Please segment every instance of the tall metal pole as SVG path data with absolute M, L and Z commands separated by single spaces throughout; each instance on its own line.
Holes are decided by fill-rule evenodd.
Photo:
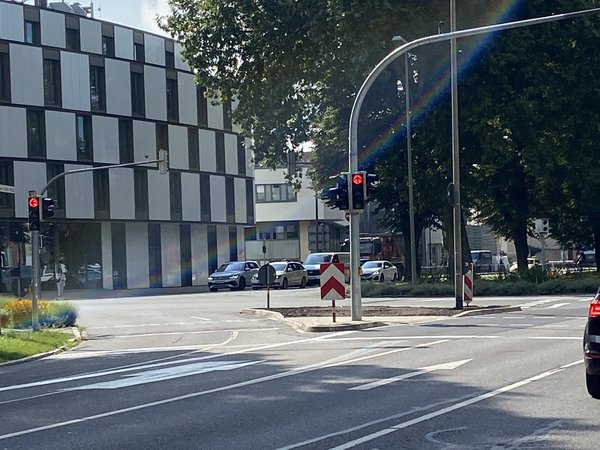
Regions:
M 463 309 L 462 250 L 461 219 L 462 221 L 460 194 L 461 190 L 460 185 L 460 156 L 458 118 L 458 97 L 457 74 L 457 45 L 456 38 L 454 37 L 450 40 L 451 62 L 451 80 L 452 150 L 452 175 L 454 191 L 453 224 L 454 264 L 455 309 Z M 455 0 L 450 0 L 450 32 L 456 32 L 456 5 Z
M 411 276 L 411 284 L 417 284 L 416 239 L 414 213 L 414 202 L 413 169 L 412 146 L 412 140 L 410 100 L 409 61 L 408 52 L 405 55 L 405 103 L 406 109 L 405 113 L 406 119 L 407 147 L 408 184 L 409 208 L 409 230 L 410 234 Z
M 35 331 L 39 330 L 39 320 L 38 301 L 40 293 L 39 287 L 40 283 L 40 261 L 39 230 L 31 230 L 32 252 L 32 329 Z M 37 192 L 33 190 L 29 192 L 29 198 L 37 197 Z

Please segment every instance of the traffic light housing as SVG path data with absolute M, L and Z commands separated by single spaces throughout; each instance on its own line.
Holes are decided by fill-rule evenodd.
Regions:
M 348 182 L 347 173 L 342 173 L 335 177 L 337 183 L 332 187 L 322 192 L 321 199 L 324 200 L 327 205 L 333 208 L 337 208 L 341 210 L 348 210 L 349 208 Z
M 375 196 L 378 190 L 378 185 L 379 179 L 378 175 L 366 173 L 366 200 L 371 201 Z
M 28 202 L 28 217 L 29 227 L 30 231 L 35 231 L 40 229 L 40 213 L 41 207 L 40 197 L 34 196 L 33 197 L 29 197 Z
M 542 218 L 540 219 L 536 219 L 534 223 L 535 225 L 535 231 L 538 233 L 542 233 L 547 234 L 549 231 L 549 219 L 547 218 Z
M 350 197 L 352 206 L 352 210 L 362 210 L 365 208 L 366 198 L 366 172 L 363 171 L 359 172 L 355 172 L 351 174 L 350 185 L 351 195 Z
M 53 216 L 54 216 L 54 202 L 52 198 L 43 198 L 42 201 L 42 218 L 43 220 L 47 220 Z

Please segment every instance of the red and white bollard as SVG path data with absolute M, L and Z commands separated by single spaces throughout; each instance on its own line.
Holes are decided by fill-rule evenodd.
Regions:
M 463 276 L 463 299 L 464 303 L 468 305 L 473 299 L 473 264 L 469 262 L 466 273 Z

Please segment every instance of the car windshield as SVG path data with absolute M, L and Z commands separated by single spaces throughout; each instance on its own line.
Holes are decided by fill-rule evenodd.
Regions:
M 382 263 L 380 262 L 368 261 L 364 263 L 362 267 L 366 269 L 377 268 L 382 267 Z
M 331 255 L 329 254 L 310 254 L 306 259 L 304 263 L 305 264 L 316 264 L 329 262 L 331 259 Z
M 286 267 L 287 264 L 283 262 L 284 263 L 272 263 L 271 266 L 277 271 L 283 271 L 287 268 Z
M 238 262 L 234 262 L 236 263 L 231 263 L 223 264 L 218 268 L 217 272 L 224 272 L 243 271 L 244 269 L 244 263 Z

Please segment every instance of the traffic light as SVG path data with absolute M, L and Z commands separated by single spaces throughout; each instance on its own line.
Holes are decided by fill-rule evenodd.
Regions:
M 366 199 L 367 201 L 371 201 L 373 199 L 376 194 L 378 190 L 378 183 L 379 179 L 377 175 L 375 174 L 371 174 L 367 173 L 366 176 Z
M 31 231 L 40 230 L 40 198 L 36 196 L 28 198 L 28 216 L 29 228 Z
M 327 205 L 333 208 L 337 208 L 341 210 L 349 210 L 348 189 L 348 184 L 347 173 L 342 173 L 336 177 L 336 184 L 332 187 L 322 192 L 321 199 L 324 200 Z
M 366 172 L 355 172 L 351 174 L 351 197 L 352 210 L 362 210 L 365 208 L 366 192 Z
M 42 217 L 43 221 L 48 219 L 54 215 L 54 202 L 52 198 L 43 198 L 42 201 Z
M 547 234 L 549 231 L 549 219 L 547 218 L 542 218 L 540 219 L 536 219 L 534 223 L 535 225 L 535 231 L 538 233 L 543 233 Z

